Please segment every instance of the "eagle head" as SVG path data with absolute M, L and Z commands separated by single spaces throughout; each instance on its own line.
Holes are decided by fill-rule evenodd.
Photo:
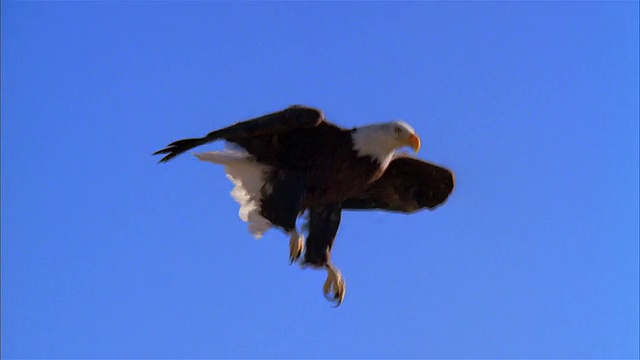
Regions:
M 360 156 L 370 156 L 382 163 L 388 163 L 393 155 L 394 150 L 405 147 L 410 147 L 417 153 L 420 148 L 420 138 L 416 135 L 415 131 L 410 125 L 403 121 L 398 121 L 389 122 L 369 125 L 355 128 L 352 135 L 354 143 L 354 148 Z

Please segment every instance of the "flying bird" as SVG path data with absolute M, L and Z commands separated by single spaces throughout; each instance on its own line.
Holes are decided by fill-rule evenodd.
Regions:
M 224 150 L 194 154 L 198 159 L 223 165 L 227 176 L 234 185 L 231 195 L 240 204 L 239 217 L 248 224 L 249 232 L 258 239 L 271 227 L 279 228 L 289 235 L 289 258 L 291 263 L 298 261 L 304 251 L 301 265 L 327 269 L 327 277 L 323 289 L 325 296 L 339 305 L 344 299 L 346 286 L 340 271 L 330 260 L 331 249 L 338 230 L 342 210 L 360 210 L 375 209 L 408 213 L 425 208 L 434 208 L 445 201 L 453 189 L 453 174 L 448 170 L 408 156 L 396 154 L 397 149 L 409 147 L 416 152 L 420 149 L 420 140 L 411 126 L 401 120 L 347 129 L 327 121 L 320 110 L 306 106 L 296 105 L 279 111 L 213 131 L 204 137 L 178 140 L 153 154 L 164 155 L 159 162 L 165 162 L 195 147 L 223 139 L 227 145 Z M 308 215 L 306 247 L 303 235 L 296 228 L 296 221 L 306 211 Z

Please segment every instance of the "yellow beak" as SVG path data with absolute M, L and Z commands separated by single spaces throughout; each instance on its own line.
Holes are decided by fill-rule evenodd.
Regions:
M 414 153 L 417 153 L 419 151 L 421 144 L 420 138 L 416 135 L 415 134 L 411 134 L 407 141 L 407 145 L 413 149 L 414 151 Z

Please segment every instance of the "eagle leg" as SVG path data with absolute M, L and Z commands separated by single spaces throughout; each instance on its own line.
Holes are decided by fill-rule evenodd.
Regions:
M 331 260 L 331 249 L 339 228 L 341 216 L 341 203 L 332 203 L 319 206 L 315 206 L 309 209 L 308 224 L 308 235 L 304 257 L 303 265 L 318 268 L 323 267 L 327 269 L 327 278 L 323 286 L 324 297 L 333 302 L 338 306 L 343 302 L 346 290 L 345 282 L 341 274 L 339 269 L 332 265 Z
M 343 301 L 345 296 L 346 290 L 346 284 L 343 278 L 339 269 L 329 263 L 325 266 L 328 272 L 327 278 L 323 287 L 323 291 L 325 298 L 330 301 L 335 302 L 336 307 L 340 305 Z
M 303 235 L 294 230 L 291 234 L 289 245 L 290 255 L 289 253 L 290 265 L 297 261 L 300 257 L 304 248 L 304 239 Z

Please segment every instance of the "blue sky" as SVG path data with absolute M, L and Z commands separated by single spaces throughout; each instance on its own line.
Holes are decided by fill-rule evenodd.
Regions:
M 326 358 L 638 358 L 639 354 L 639 169 L 638 2 L 404 2 L 400 3 L 214 2 L 2 2 L 2 357 L 7 358 L 215 358 L 219 357 Z M 176 139 L 201 135 L 230 123 L 284 108 L 292 103 L 321 107 L 329 119 L 347 127 L 399 118 L 411 123 L 424 141 L 420 157 L 454 170 L 458 185 L 444 207 L 408 216 L 371 212 L 345 213 L 332 258 L 342 270 L 349 288 L 344 304 L 336 310 L 320 295 L 325 272 L 289 266 L 287 236 L 273 230 L 256 242 L 239 219 L 222 169 L 184 155 L 163 166 L 149 154 Z

